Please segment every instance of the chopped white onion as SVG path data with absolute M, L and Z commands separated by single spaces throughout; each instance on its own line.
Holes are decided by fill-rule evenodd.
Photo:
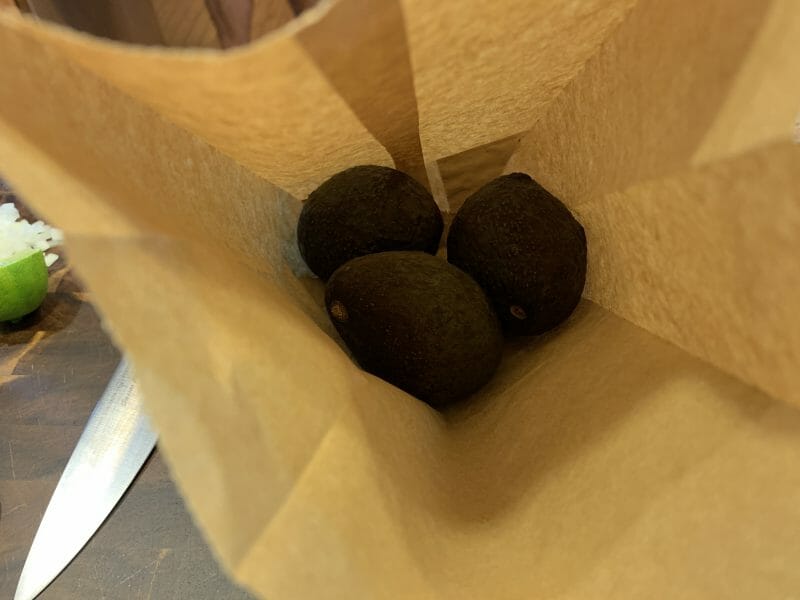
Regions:
M 0 204 L 0 265 L 4 264 L 35 250 L 45 251 L 60 244 L 63 239 L 61 231 L 51 227 L 40 221 L 30 223 L 24 219 L 20 219 L 19 212 L 13 203 Z M 51 266 L 58 258 L 57 254 L 49 253 L 45 255 L 46 266 Z

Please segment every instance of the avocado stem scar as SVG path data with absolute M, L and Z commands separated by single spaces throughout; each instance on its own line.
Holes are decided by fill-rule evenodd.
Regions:
M 523 320 L 527 318 L 527 313 L 522 307 L 517 305 L 514 305 L 509 308 L 511 313 L 516 319 Z
M 347 322 L 349 316 L 344 304 L 337 300 L 331 303 L 330 310 L 331 315 L 337 320 L 341 322 Z

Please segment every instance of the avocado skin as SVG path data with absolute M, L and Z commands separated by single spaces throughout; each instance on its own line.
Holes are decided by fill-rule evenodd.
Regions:
M 447 239 L 448 261 L 471 275 L 483 288 L 491 300 L 506 332 L 527 335 L 543 333 L 557 326 L 571 314 L 580 300 L 586 277 L 587 247 L 584 229 L 563 203 L 524 173 L 513 173 L 491 181 L 468 198 L 453 220 Z
M 469 395 L 488 381 L 500 362 L 503 344 L 502 328 L 483 290 L 467 275 L 445 261 L 421 252 L 384 252 L 354 259 L 338 269 L 328 281 L 325 302 L 332 322 L 361 367 L 435 407 L 439 407 Z M 346 320 L 342 320 L 342 306 L 346 312 Z
M 442 216 L 430 193 L 410 176 L 392 168 L 372 165 L 363 165 L 347 169 L 331 177 L 310 194 L 302 209 L 297 228 L 298 245 L 301 253 L 311 271 L 324 280 L 347 261 L 360 256 L 389 250 L 417 250 L 433 254 L 437 251 L 443 228 Z

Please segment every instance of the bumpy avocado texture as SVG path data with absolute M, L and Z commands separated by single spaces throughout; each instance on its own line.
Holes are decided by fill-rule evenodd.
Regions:
M 539 334 L 555 327 L 569 316 L 580 300 L 586 277 L 587 247 L 584 229 L 560 200 L 556 198 L 526 174 L 514 173 L 491 181 L 467 199 L 452 222 L 447 241 L 448 261 L 471 275 L 486 292 L 507 332 L 521 334 Z
M 406 174 L 388 167 L 364 165 L 350 168 L 331 177 L 310 194 L 304 205 L 298 222 L 297 235 L 300 252 L 311 271 L 324 280 L 347 261 L 360 256 L 389 250 L 416 250 L 433 254 L 437 251 L 443 228 L 443 218 L 431 195 L 422 185 Z
M 503 340 L 501 326 L 484 292 L 469 276 L 446 262 L 426 253 L 401 251 L 372 254 L 349 261 L 332 275 L 326 287 L 326 307 L 332 322 L 357 361 L 363 368 L 430 404 L 437 407 L 469 395 L 489 380 L 500 362 Z

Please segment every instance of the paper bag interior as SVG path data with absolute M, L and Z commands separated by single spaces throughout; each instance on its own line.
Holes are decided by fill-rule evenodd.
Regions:
M 275 32 L 234 52 L 146 49 L 102 41 L 0 12 L 0 169 L 46 218 L 65 229 L 70 253 L 114 336 L 131 357 L 173 474 L 218 557 L 238 581 L 263 598 L 786 598 L 800 589 L 800 374 L 800 322 L 794 310 L 800 300 L 800 160 L 790 132 L 800 93 L 791 46 L 800 34 L 800 12 L 791 0 L 746 4 L 714 0 L 426 2 L 422 0 L 343 0 L 323 4 Z M 569 204 L 588 231 L 590 264 L 585 300 L 566 324 L 545 337 L 509 343 L 500 372 L 469 402 L 439 413 L 356 367 L 338 343 L 319 300 L 320 284 L 304 273 L 292 235 L 306 193 L 336 171 L 360 163 L 395 165 L 419 173 L 451 212 L 468 192 L 500 172 L 527 171 Z

